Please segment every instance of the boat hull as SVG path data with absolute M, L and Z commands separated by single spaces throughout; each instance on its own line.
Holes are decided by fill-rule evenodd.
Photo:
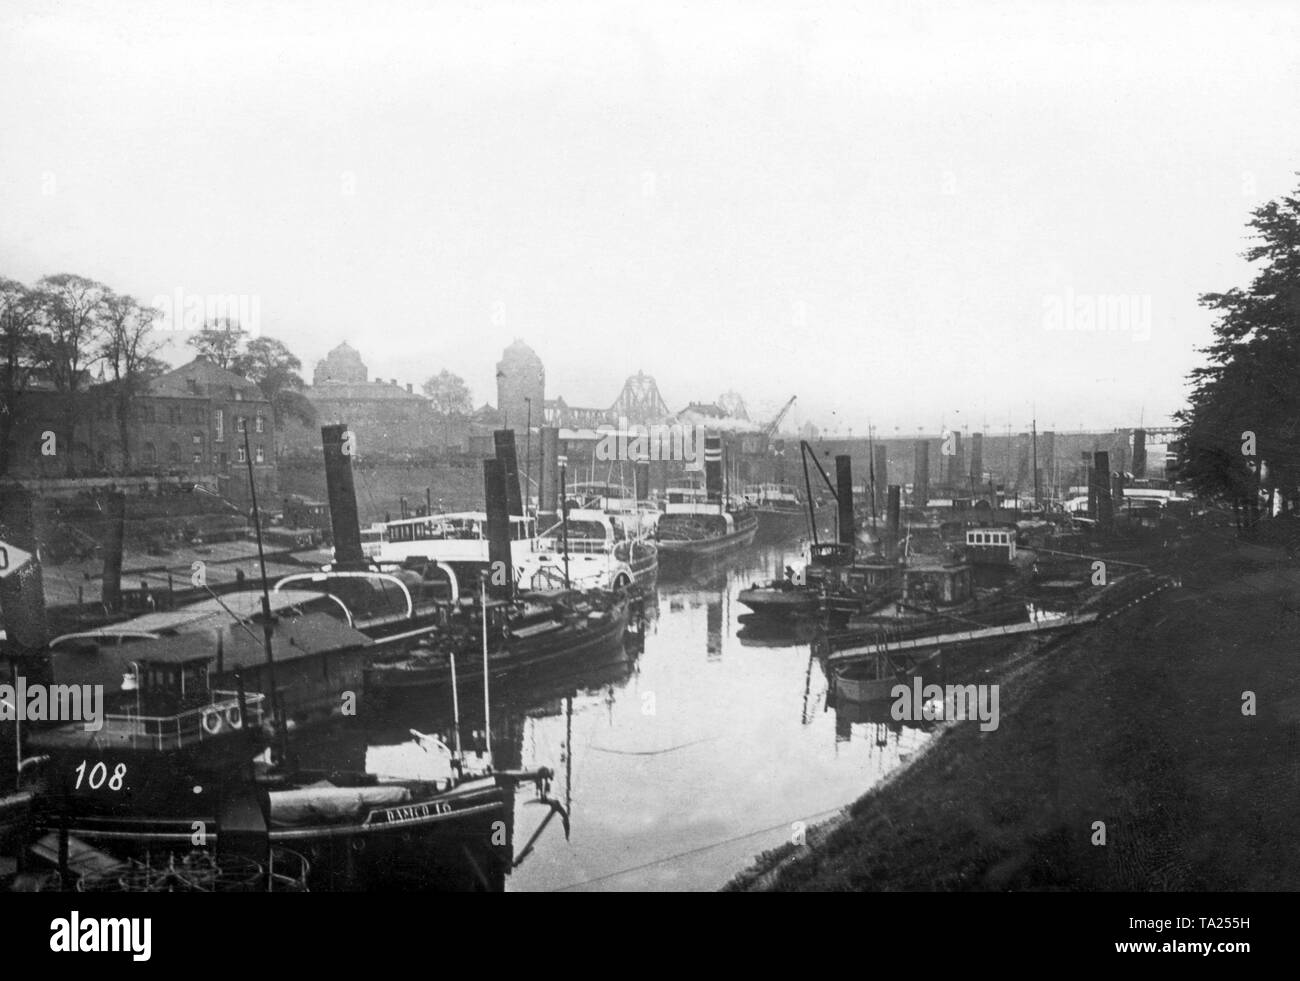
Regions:
M 713 537 L 685 540 L 663 539 L 658 540 L 660 574 L 664 576 L 688 571 L 694 563 L 718 558 L 753 544 L 757 531 L 758 523 L 755 517 L 733 532 Z

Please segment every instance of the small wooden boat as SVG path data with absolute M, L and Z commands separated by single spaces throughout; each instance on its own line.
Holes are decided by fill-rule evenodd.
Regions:
M 892 699 L 895 686 L 907 685 L 910 680 L 922 667 L 933 662 L 940 657 L 941 651 L 937 650 L 919 659 L 898 653 L 881 652 L 834 670 L 836 696 L 852 702 L 874 702 Z

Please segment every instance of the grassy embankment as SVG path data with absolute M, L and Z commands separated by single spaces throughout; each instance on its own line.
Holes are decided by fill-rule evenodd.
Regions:
M 727 888 L 787 890 L 1237 890 L 1294 889 L 1300 886 L 1300 841 L 1293 829 L 1300 802 L 1300 655 L 1300 568 L 1277 551 L 1206 539 L 1161 558 L 1158 569 L 1182 577 L 1183 588 L 1168 590 L 1136 610 L 1036 655 L 1020 647 L 978 680 L 1001 683 L 1000 727 L 985 734 L 974 721 L 948 723 L 928 751 L 890 781 L 858 800 L 844 816 L 809 832 L 808 843 L 766 853 Z M 1257 695 L 1256 716 L 1241 711 L 1246 690 Z M 1105 821 L 1106 845 L 1092 844 L 1096 821 Z

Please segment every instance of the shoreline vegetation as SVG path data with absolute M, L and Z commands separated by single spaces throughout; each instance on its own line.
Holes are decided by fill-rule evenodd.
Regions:
M 1007 890 L 1131 891 L 1278 890 L 1300 887 L 1300 842 L 1293 833 L 1294 816 L 1300 808 L 1300 688 L 1295 641 L 1300 625 L 1300 567 L 1280 549 L 1251 545 L 1212 533 L 1198 534 L 1147 557 L 1154 571 L 1181 582 L 1110 621 L 1051 644 L 1020 643 L 987 660 L 976 654 L 964 680 L 1001 684 L 1002 714 L 999 729 L 983 733 L 976 721 L 944 722 L 922 752 L 831 820 L 808 829 L 806 841 L 765 852 L 723 888 L 728 891 L 974 891 Z

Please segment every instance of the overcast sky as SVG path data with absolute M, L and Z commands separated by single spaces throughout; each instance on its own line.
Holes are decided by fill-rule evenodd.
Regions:
M 1293 3 L 1015 3 L 828 5 L 533 4 L 5 2 L 0 18 L 0 274 L 30 282 L 48 273 L 77 272 L 139 297 L 241 293 L 257 299 L 260 331 L 285 341 L 310 369 L 329 348 L 347 338 L 377 375 L 418 383 L 445 367 L 467 379 L 477 402 L 495 401 L 494 365 L 506 343 L 520 336 L 545 360 L 548 396 L 605 408 L 631 372 L 652 372 L 672 409 L 737 389 L 760 416 L 798 394 L 798 420 L 863 433 L 869 417 L 880 430 L 1025 425 L 1035 402 L 1040 427 L 1122 426 L 1169 417 L 1210 330 L 1196 295 L 1243 284 L 1247 213 L 1300 182 L 1300 7 Z M 1098 298 L 1131 298 L 1128 330 L 1086 331 L 1081 317 Z

